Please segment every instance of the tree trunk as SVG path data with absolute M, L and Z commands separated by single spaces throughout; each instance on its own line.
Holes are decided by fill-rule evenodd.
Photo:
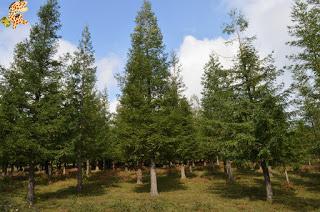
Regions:
M 219 166 L 220 166 L 220 163 L 218 155 L 216 158 L 216 165 Z
M 139 167 L 137 170 L 137 183 L 138 185 L 142 185 L 143 184 L 142 180 L 143 176 L 142 169 Z
M 288 168 L 284 167 L 284 171 L 286 179 L 287 184 L 288 184 L 289 186 L 290 182 L 288 174 L 287 169 Z
M 30 207 L 33 206 L 35 197 L 35 191 L 34 193 L 35 187 L 35 180 L 34 169 L 34 165 L 32 162 L 29 167 L 29 171 L 28 184 L 28 189 L 27 200 L 29 204 Z
M 272 167 L 270 166 L 268 166 L 269 172 L 270 177 L 273 177 L 272 171 Z
M 233 183 L 235 181 L 233 175 L 232 169 L 232 165 L 230 160 L 227 160 L 226 163 L 225 172 L 226 170 L 227 178 L 227 182 L 229 183 Z
M 273 193 L 272 191 L 271 180 L 270 178 L 268 166 L 267 167 L 266 161 L 262 161 L 261 163 L 261 167 L 263 171 L 264 178 L 266 189 L 267 201 L 272 202 Z
M 52 182 L 52 162 L 49 162 L 47 165 L 48 174 L 47 172 L 48 178 L 48 184 L 51 184 Z
M 181 174 L 181 178 L 182 180 L 186 179 L 185 168 L 185 166 L 183 162 L 180 167 Z
M 151 160 L 150 174 L 151 182 L 150 180 L 151 186 L 150 192 L 151 196 L 158 196 L 157 181 L 156 170 L 156 166 L 154 160 Z
M 95 171 L 99 171 L 100 170 L 99 167 L 99 161 L 97 159 L 96 164 Z
M 115 162 L 112 162 L 112 168 L 114 172 L 116 168 L 115 166 Z
M 65 175 L 66 175 L 66 162 L 63 167 L 63 169 L 62 174 Z
M 125 172 L 128 172 L 128 165 L 129 164 L 125 163 Z
M 107 160 L 103 159 L 103 171 L 107 170 L 106 169 L 106 161 Z
M 82 190 L 83 184 L 82 167 L 82 163 L 81 158 L 82 157 L 78 156 L 77 161 L 77 191 L 79 194 Z
M 193 173 L 193 169 L 191 164 L 189 164 L 189 172 L 192 173 Z
M 192 161 L 192 167 L 195 168 L 195 163 L 196 162 Z
M 203 164 L 204 166 L 205 168 L 207 166 L 207 162 L 205 160 Z
M 313 165 L 311 164 L 311 160 L 308 161 L 309 166 Z
M 8 165 L 7 164 L 3 164 L 2 169 L 3 174 L 2 172 L 2 174 L 4 177 L 7 176 L 7 167 Z
M 14 171 L 14 166 L 15 165 L 11 164 L 10 169 L 10 175 L 12 178 Z
M 89 177 L 91 169 L 90 164 L 90 160 L 86 160 L 86 176 Z

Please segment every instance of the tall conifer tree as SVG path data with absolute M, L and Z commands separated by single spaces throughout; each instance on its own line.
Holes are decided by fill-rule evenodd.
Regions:
M 119 138 L 123 143 L 126 154 L 130 155 L 128 159 L 138 162 L 146 161 L 150 164 L 151 184 L 151 195 L 154 196 L 158 195 L 156 175 L 156 162 L 164 152 L 165 146 L 163 145 L 166 139 L 163 130 L 162 120 L 165 115 L 164 102 L 167 89 L 167 79 L 169 75 L 167 57 L 164 51 L 163 38 L 157 23 L 157 19 L 151 9 L 151 5 L 149 1 L 144 1 L 143 5 L 136 18 L 136 26 L 132 35 L 132 46 L 129 52 L 129 56 L 124 75 L 121 80 L 122 84 L 122 94 L 118 111 L 117 124 Z
M 297 93 L 296 97 L 296 102 L 298 106 L 298 117 L 302 117 L 305 124 L 304 131 L 309 133 L 304 136 L 310 139 L 304 141 L 311 144 L 311 148 L 309 154 L 314 153 L 320 156 L 320 38 L 319 34 L 320 30 L 320 4 L 319 0 L 296 0 L 291 15 L 293 24 L 289 28 L 289 33 L 292 37 L 292 41 L 288 42 L 289 45 L 297 48 L 298 53 L 290 55 L 289 58 L 294 63 L 287 68 L 292 71 L 295 80 L 293 87 Z M 301 129 L 301 124 L 299 128 Z
M 76 158 L 78 171 L 77 174 L 77 191 L 81 192 L 83 184 L 83 169 L 82 165 L 85 159 L 90 160 L 95 153 L 98 137 L 98 124 L 100 116 L 99 99 L 95 88 L 96 76 L 96 72 L 94 52 L 91 40 L 91 36 L 87 25 L 82 32 L 82 37 L 77 50 L 72 58 L 72 64 L 68 67 L 67 90 L 67 108 L 69 116 L 68 123 L 69 134 L 70 143 Z
M 61 110 L 62 98 L 60 91 L 60 82 L 61 76 L 60 63 L 53 58 L 56 52 L 57 42 L 59 37 L 57 33 L 60 27 L 59 16 L 59 7 L 56 0 L 48 0 L 46 4 L 40 8 L 38 14 L 39 22 L 32 27 L 29 38 L 17 45 L 13 64 L 7 76 L 8 89 L 7 98 L 10 108 L 6 107 L 7 115 L 7 120 L 11 125 L 10 148 L 14 149 L 17 160 L 23 161 L 29 165 L 28 201 L 31 206 L 34 202 L 35 172 L 35 167 L 40 161 L 53 159 L 54 149 L 61 127 L 61 120 L 59 115 Z
M 274 65 L 274 61 L 271 55 L 261 59 L 253 44 L 255 37 L 242 37 L 248 26 L 248 23 L 243 16 L 235 11 L 231 11 L 231 23 L 225 27 L 224 33 L 235 35 L 238 42 L 239 48 L 235 64 L 233 68 L 234 74 L 234 79 L 233 83 L 237 105 L 234 111 L 237 122 L 242 124 L 242 126 L 247 126 L 247 129 L 241 137 L 243 141 L 239 142 L 239 147 L 242 151 L 243 158 L 247 160 L 256 161 L 260 162 L 263 171 L 268 201 L 272 201 L 273 192 L 272 194 L 271 181 L 268 166 L 269 163 L 275 163 L 279 161 L 282 156 L 282 151 L 287 143 L 286 137 L 288 128 L 287 123 L 287 116 L 284 110 L 285 104 L 285 100 L 283 95 L 279 94 L 279 86 L 276 85 L 275 80 L 281 73 Z

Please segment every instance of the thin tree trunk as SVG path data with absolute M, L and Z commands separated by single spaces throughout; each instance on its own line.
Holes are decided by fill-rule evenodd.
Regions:
M 86 160 L 86 176 L 89 177 L 91 169 L 90 164 L 90 160 Z
M 112 162 L 112 168 L 114 172 L 116 168 L 115 166 L 115 162 Z
M 220 166 L 220 163 L 218 155 L 216 158 L 216 165 L 219 166 Z
M 99 161 L 97 159 L 96 164 L 95 171 L 99 171 L 100 170 L 99 167 Z
M 77 161 L 77 191 L 79 194 L 82 190 L 83 184 L 82 167 L 82 163 L 81 158 L 82 157 L 78 156 Z
M 227 182 L 229 183 L 233 183 L 235 181 L 233 175 L 232 169 L 232 165 L 230 160 L 227 160 L 226 163 L 226 167 L 225 171 L 226 169 L 227 178 Z
M 106 168 L 106 161 L 107 160 L 103 159 L 103 169 L 105 172 Z
M 65 175 L 66 175 L 66 163 L 64 163 L 62 174 Z
M 48 174 L 47 172 L 48 178 L 48 183 L 51 184 L 52 182 L 52 162 L 49 162 L 47 165 Z
M 193 173 L 192 165 L 189 161 L 188 163 L 189 171 L 191 173 Z
M 156 166 L 154 160 L 151 160 L 150 175 L 151 188 L 150 191 L 151 196 L 158 196 L 157 181 L 156 170 Z
M 261 167 L 263 171 L 264 178 L 266 189 L 266 193 L 267 201 L 272 202 L 273 194 L 272 189 L 270 176 L 268 167 L 266 163 L 267 162 L 263 160 L 261 163 Z
M 3 164 L 2 167 L 2 174 L 4 177 L 7 176 L 7 164 Z
M 205 160 L 203 164 L 204 166 L 205 168 L 207 166 L 207 162 Z
M 185 168 L 185 166 L 183 162 L 180 167 L 181 174 L 181 178 L 182 180 L 186 179 Z
M 286 179 L 287 184 L 288 184 L 289 186 L 290 182 L 288 174 L 287 169 L 288 168 L 284 167 L 284 171 Z
M 196 162 L 192 161 L 192 167 L 195 168 L 195 163 Z
M 29 167 L 28 185 L 28 187 L 27 201 L 28 201 L 30 207 L 33 206 L 35 197 L 35 191 L 34 193 L 35 187 L 35 180 L 34 169 L 34 165 L 32 162 Z
M 140 166 L 137 170 L 137 183 L 138 185 L 142 185 L 144 183 L 142 181 L 143 175 L 141 167 Z
M 125 172 L 128 172 L 128 165 L 129 164 L 125 163 Z
M 14 166 L 15 165 L 11 164 L 10 171 L 10 175 L 12 178 L 14 171 Z
M 311 164 L 311 160 L 308 161 L 309 166 L 313 165 Z
M 268 166 L 269 172 L 270 177 L 273 177 L 272 171 L 272 167 L 270 166 Z

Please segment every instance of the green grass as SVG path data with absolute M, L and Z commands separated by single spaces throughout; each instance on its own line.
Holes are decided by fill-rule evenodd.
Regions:
M 222 170 L 196 170 L 186 181 L 180 181 L 178 172 L 172 171 L 171 173 L 158 169 L 158 188 L 161 196 L 154 198 L 150 197 L 147 172 L 145 174 L 145 184 L 140 186 L 135 184 L 135 173 L 114 172 L 110 171 L 93 173 L 89 179 L 85 179 L 84 189 L 82 195 L 77 195 L 75 191 L 76 180 L 73 175 L 67 178 L 56 178 L 54 184 L 48 185 L 46 180 L 42 175 L 37 176 L 36 195 L 36 203 L 34 208 L 29 209 L 25 202 L 27 183 L 24 177 L 18 177 L 2 179 L 0 183 L 0 211 L 45 211 L 137 211 L 141 212 L 148 211 L 242 211 L 320 211 L 320 176 L 319 171 L 299 173 L 294 175 L 290 173 L 293 186 L 286 186 L 284 178 L 280 172 L 274 171 L 272 181 L 274 196 L 274 200 L 272 204 L 265 201 L 265 191 L 262 174 L 255 171 L 235 171 L 236 183 L 232 184 L 226 184 Z

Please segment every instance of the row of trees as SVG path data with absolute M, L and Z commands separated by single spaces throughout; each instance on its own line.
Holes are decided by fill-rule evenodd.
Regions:
M 320 51 L 320 6 L 318 0 L 296 1 L 292 11 L 293 26 L 288 28 L 293 40 L 288 45 L 299 47 L 299 53 L 289 56 L 293 64 L 286 69 L 294 71 L 295 83 L 286 92 L 275 81 L 282 72 L 275 66 L 272 54 L 262 59 L 254 45 L 255 37 L 245 36 L 248 23 L 242 15 L 236 11 L 230 12 L 231 22 L 225 26 L 224 32 L 230 36 L 238 47 L 232 68 L 224 68 L 219 62 L 219 58 L 213 53 L 204 69 L 201 108 L 193 107 L 183 93 L 185 87 L 180 73 L 181 69 L 178 58 L 174 53 L 170 56 L 166 53 L 161 32 L 149 2 L 145 1 L 136 18 L 136 26 L 131 36 L 132 42 L 124 74 L 117 76 L 122 93 L 116 114 L 111 115 L 108 111 L 107 91 L 99 92 L 95 89 L 95 59 L 88 27 L 84 28 L 81 41 L 76 52 L 55 59 L 60 25 L 59 18 L 59 7 L 56 0 L 49 0 L 38 12 L 39 22 L 32 27 L 29 38 L 17 45 L 12 66 L 7 69 L 1 68 L 0 107 L 0 160 L 5 173 L 8 165 L 27 166 L 29 175 L 28 202 L 33 205 L 36 167 L 40 164 L 46 167 L 46 173 L 50 176 L 53 162 L 59 168 L 69 163 L 75 163 L 77 167 L 77 191 L 81 193 L 84 162 L 89 167 L 90 161 L 102 161 L 105 169 L 106 161 L 119 162 L 137 169 L 137 184 L 142 183 L 142 165 L 150 165 L 150 191 L 152 196 L 158 196 L 156 169 L 156 164 L 180 163 L 181 177 L 185 179 L 185 166 L 201 159 L 210 160 L 218 158 L 223 160 L 228 183 L 234 181 L 231 164 L 259 163 L 263 171 L 268 200 L 272 201 L 272 191 L 268 165 L 288 167 L 294 163 L 301 163 L 319 155 L 320 115 L 319 103 Z M 296 95 L 295 101 L 291 101 L 291 97 Z M 288 108 L 293 103 L 298 106 Z

